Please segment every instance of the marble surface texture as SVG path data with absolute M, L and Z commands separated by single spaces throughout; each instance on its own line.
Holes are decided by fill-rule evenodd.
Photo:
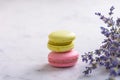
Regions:
M 81 57 L 80 57 L 76 66 L 68 68 L 56 68 L 52 67 L 48 64 L 47 57 L 50 51 L 47 48 L 48 34 L 53 31 L 62 29 L 71 31 L 75 33 L 76 35 L 75 46 L 75 50 L 77 50 L 81 56 L 84 52 L 92 51 L 100 47 L 102 41 L 103 41 L 104 37 L 100 32 L 100 26 L 105 26 L 103 22 L 99 20 L 99 18 L 93 14 L 96 12 L 103 12 L 103 14 L 107 14 L 107 13 L 112 5 L 114 5 L 116 9 L 115 10 L 115 14 L 119 16 L 120 8 L 119 6 L 120 0 L 0 0 L 0 80 L 105 80 L 108 76 L 108 72 L 106 72 L 104 68 L 99 68 L 93 71 L 93 72 L 90 76 L 86 77 L 85 78 L 82 72 L 87 64 L 81 62 Z M 120 77 L 117 77 L 117 80 L 119 80 L 120 78 Z

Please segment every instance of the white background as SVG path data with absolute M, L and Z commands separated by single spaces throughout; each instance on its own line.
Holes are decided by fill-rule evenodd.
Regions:
M 99 47 L 104 38 L 104 37 L 100 32 L 100 26 L 105 26 L 105 24 L 101 21 L 100 21 L 98 16 L 94 15 L 95 12 L 101 12 L 106 15 L 108 13 L 109 9 L 112 5 L 116 7 L 114 16 L 119 17 L 120 11 L 120 5 L 119 7 L 120 0 L 0 0 L 0 80 L 97 80 L 105 80 L 108 76 L 109 75 L 107 71 L 103 68 L 98 68 L 98 69 L 93 71 L 93 72 L 90 76 L 86 77 L 85 78 L 82 72 L 87 64 L 81 62 L 81 57 L 80 57 L 78 62 L 75 67 L 65 68 L 55 68 L 48 65 L 47 57 L 50 51 L 47 48 L 48 34 L 53 31 L 62 29 L 64 30 L 68 30 L 74 32 L 76 35 L 75 46 L 75 50 L 77 50 L 78 51 L 80 55 L 85 53 L 83 52 L 93 51 Z

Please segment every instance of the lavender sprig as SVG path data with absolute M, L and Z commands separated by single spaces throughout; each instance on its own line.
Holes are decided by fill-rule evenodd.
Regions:
M 109 15 L 112 15 L 113 13 L 114 8 L 115 9 L 113 5 L 110 9 Z
M 98 12 L 94 14 L 98 16 L 99 16 L 102 21 L 106 24 L 107 24 L 107 27 L 101 27 L 101 31 L 102 29 L 101 33 L 105 36 L 106 36 L 106 40 L 105 38 L 103 42 L 102 43 L 102 44 L 99 49 L 95 49 L 97 50 L 90 52 L 84 54 L 86 55 L 82 55 L 82 61 L 88 63 L 89 63 L 90 67 L 86 67 L 86 70 L 82 72 L 86 75 L 89 75 L 92 71 L 92 70 L 97 68 L 99 66 L 103 66 L 109 71 L 110 75 L 109 79 L 106 80 L 115 80 L 116 75 L 117 76 L 120 76 L 120 18 L 117 18 L 117 20 L 113 20 L 112 14 L 113 16 L 113 10 L 115 9 L 113 5 L 110 9 L 110 12 L 108 13 L 109 15 L 109 17 L 106 17 L 100 13 Z

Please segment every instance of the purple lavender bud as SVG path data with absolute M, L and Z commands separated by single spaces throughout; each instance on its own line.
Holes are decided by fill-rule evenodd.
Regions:
M 110 55 L 109 51 L 105 51 L 104 54 L 105 52 L 105 56 L 109 57 Z
M 115 47 L 119 47 L 120 45 L 120 43 L 116 41 L 112 41 L 112 43 Z
M 110 9 L 109 15 L 112 15 L 114 13 L 112 11 L 115 9 L 113 5 Z
M 99 57 L 95 57 L 96 62 L 100 62 L 100 58 Z
M 108 39 L 103 39 L 105 40 L 101 43 L 104 43 L 108 42 Z
M 87 56 L 85 55 L 80 56 L 82 57 L 82 61 L 87 63 L 88 61 Z
M 88 59 L 92 59 L 93 55 L 92 52 L 88 52 Z
M 95 54 L 98 55 L 102 54 L 101 53 L 100 50 L 95 50 Z
M 104 16 L 100 16 L 100 19 L 104 20 L 102 19 L 106 18 Z
M 119 34 L 114 34 L 114 38 L 117 39 L 119 36 Z
M 86 67 L 86 68 L 89 72 L 90 74 L 92 71 L 92 67 Z
M 110 69 L 110 76 L 117 76 L 117 72 L 116 72 L 115 68 L 111 68 L 113 69 Z
M 113 26 L 115 22 L 114 22 L 112 18 L 110 20 L 109 18 L 107 22 L 108 26 L 109 27 Z
M 106 61 L 108 58 L 107 57 L 103 55 L 104 56 L 100 56 L 100 60 L 102 60 Z
M 115 34 L 115 32 L 111 32 L 111 39 L 113 40 L 117 39 L 119 35 Z
M 120 19 L 119 17 L 116 21 L 116 24 L 119 28 L 120 24 Z
M 114 6 L 111 6 L 110 11 L 113 11 L 115 9 Z
M 112 63 L 112 67 L 116 67 L 118 65 L 118 61 L 116 60 L 114 60 L 110 63 Z
M 101 66 L 105 65 L 104 64 L 104 62 L 100 61 L 99 64 Z
M 111 46 L 109 50 L 112 52 L 114 52 L 118 49 L 116 47 L 112 46 Z
M 83 72 L 85 76 L 89 74 L 89 72 L 90 71 L 87 70 L 83 71 Z
M 107 37 L 109 37 L 110 33 L 109 30 L 103 27 L 101 27 L 102 32 L 101 33 L 105 35 Z
M 105 30 L 107 29 L 103 27 L 99 27 L 102 28 L 100 29 L 104 31 Z
M 97 12 L 95 12 L 95 15 L 101 16 L 101 13 Z
M 120 47 L 119 45 L 117 52 L 118 51 L 119 56 L 120 54 Z M 120 44 L 120 43 L 119 42 L 119 44 Z
M 118 75 L 120 76 L 120 68 L 118 71 Z
M 92 58 L 90 60 L 90 64 L 92 64 L 95 60 Z
M 119 63 L 117 67 L 119 70 L 117 71 L 120 71 L 120 65 Z
M 106 61 L 105 64 L 106 69 L 110 69 L 111 68 L 110 63 L 111 65 L 110 61 Z
M 109 15 L 112 15 L 113 13 L 114 12 L 109 12 Z
M 103 16 L 101 16 L 100 19 L 106 23 L 107 23 L 108 20 L 109 19 Z
M 92 71 L 92 67 L 86 67 L 86 70 L 84 71 L 83 72 L 85 76 L 90 74 Z
M 100 47 L 103 49 L 107 49 L 109 47 L 107 46 L 109 45 L 105 44 Z M 101 43 L 105 43 L 107 42 L 103 42 Z

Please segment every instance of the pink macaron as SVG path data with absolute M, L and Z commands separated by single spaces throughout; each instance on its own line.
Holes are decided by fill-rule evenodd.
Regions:
M 59 53 L 60 52 L 50 52 L 50 54 L 48 56 L 48 60 L 49 64 L 55 67 L 67 67 L 74 66 L 76 63 L 78 59 L 79 55 L 77 51 L 71 50 L 71 51 Z

